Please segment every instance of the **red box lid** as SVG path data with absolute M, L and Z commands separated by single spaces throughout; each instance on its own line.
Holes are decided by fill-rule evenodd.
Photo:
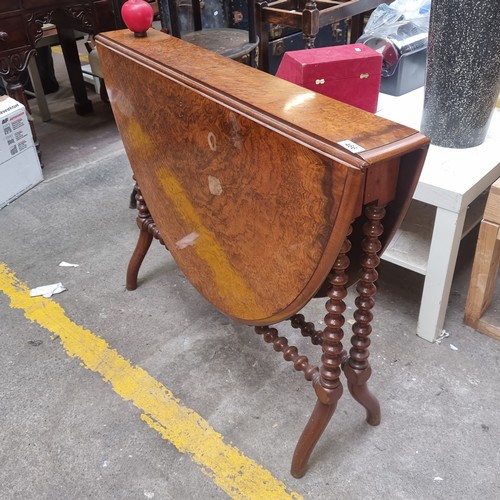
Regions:
M 301 81 L 304 82 L 321 77 L 319 71 L 325 71 L 325 77 L 338 79 L 355 78 L 359 78 L 361 73 L 372 72 L 374 76 L 380 76 L 382 65 L 382 55 L 371 48 L 363 44 L 352 44 L 346 45 L 290 51 L 285 53 L 281 64 L 276 75 L 280 77 L 280 72 L 287 66 L 294 66 L 294 74 L 301 77 Z
M 369 111 L 374 112 L 377 104 L 380 85 L 382 62 L 382 55 L 364 44 L 351 44 L 347 45 L 327 47 L 286 52 L 277 71 L 276 76 L 296 84 Z

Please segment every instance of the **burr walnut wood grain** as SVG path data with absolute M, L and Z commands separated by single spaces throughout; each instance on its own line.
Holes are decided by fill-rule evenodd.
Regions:
M 298 478 L 304 474 L 309 456 L 334 412 L 342 391 L 341 375 L 344 371 L 351 394 L 367 411 L 367 422 L 375 426 L 380 420 L 379 404 L 366 385 L 371 373 L 368 350 L 379 251 L 387 244 L 404 215 L 416 185 L 429 141 L 416 131 L 349 106 L 159 32 L 149 31 L 147 38 L 136 38 L 127 30 L 97 36 L 99 52 L 113 110 L 138 186 L 140 239 L 129 268 L 128 288 L 136 288 L 138 271 L 153 235 L 162 240 L 190 282 L 218 309 L 243 323 L 256 325 L 256 331 L 312 383 L 319 401 L 298 443 L 292 463 L 292 474 Z M 292 324 L 324 352 L 317 366 L 269 325 L 291 318 Z M 359 278 L 357 309 L 350 353 L 342 348 L 346 285 Z M 321 332 L 298 312 L 317 294 L 327 294 L 325 329 Z M 355 144 L 356 153 L 338 143 L 348 140 Z M 352 273 L 354 266 L 361 269 L 359 277 Z
M 174 258 L 196 288 L 218 308 L 230 316 L 250 324 L 273 324 L 294 314 L 314 295 L 325 279 L 351 221 L 360 212 L 365 190 L 371 201 L 378 197 L 385 203 L 395 197 L 402 167 L 406 179 L 416 182 L 421 161 L 403 162 L 399 157 L 408 150 L 422 152 L 428 140 L 415 131 L 335 101 L 158 32 L 151 31 L 146 39 L 138 39 L 126 31 L 113 32 L 99 38 L 99 50 L 117 123 L 134 172 L 153 218 Z M 337 144 L 347 138 L 366 150 L 354 155 Z M 186 248 L 181 241 L 190 235 L 194 240 Z

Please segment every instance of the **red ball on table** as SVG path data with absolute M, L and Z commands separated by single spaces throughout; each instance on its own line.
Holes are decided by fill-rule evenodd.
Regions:
M 146 36 L 146 32 L 151 26 L 154 14 L 153 9 L 149 3 L 144 0 L 128 0 L 123 5 L 121 11 L 122 18 L 127 28 L 135 33 L 135 36 L 140 37 Z

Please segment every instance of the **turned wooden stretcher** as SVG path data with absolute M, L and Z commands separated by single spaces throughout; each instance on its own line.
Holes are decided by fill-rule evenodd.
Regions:
M 238 321 L 254 326 L 257 332 L 310 380 L 319 399 L 298 443 L 292 462 L 292 474 L 297 478 L 304 474 L 309 456 L 335 410 L 342 392 L 341 371 L 345 374 L 351 395 L 366 409 L 368 424 L 377 425 L 380 420 L 379 404 L 366 385 L 371 372 L 368 360 L 378 255 L 400 223 L 410 201 L 426 155 L 428 140 L 416 131 L 336 101 L 151 29 L 144 39 L 124 30 L 98 36 L 98 49 L 116 121 L 139 188 L 138 199 L 140 238 L 128 269 L 127 288 L 135 289 L 139 267 L 154 236 L 165 244 L 190 282 L 219 310 Z M 320 364 L 315 366 L 270 325 L 287 319 L 322 350 Z M 348 353 L 342 347 L 346 289 L 349 284 L 358 279 L 352 345 Z M 327 294 L 325 330 L 320 332 L 298 312 L 315 296 Z

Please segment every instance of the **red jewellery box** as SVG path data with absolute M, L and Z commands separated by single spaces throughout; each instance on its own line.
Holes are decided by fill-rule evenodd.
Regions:
M 286 52 L 275 76 L 343 102 L 371 112 L 376 112 L 381 79 L 382 55 L 363 44 L 353 44 L 349 45 L 336 46 Z

